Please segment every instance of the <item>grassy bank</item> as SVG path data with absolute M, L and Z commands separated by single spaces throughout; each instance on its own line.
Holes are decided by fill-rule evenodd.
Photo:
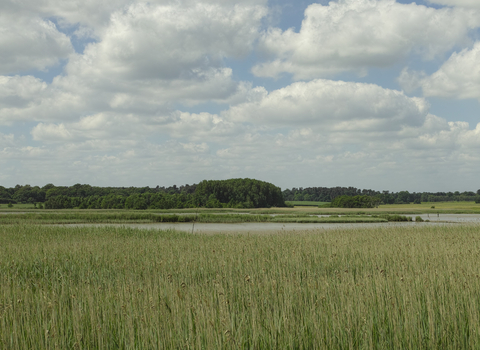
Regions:
M 142 211 L 143 213 L 164 214 L 173 214 L 177 213 L 190 214 L 205 213 L 203 214 L 216 213 L 247 213 L 260 215 L 263 214 L 303 214 L 310 213 L 316 215 L 365 215 L 396 214 L 400 215 L 411 214 L 413 215 L 418 214 L 480 214 L 480 205 L 473 202 L 425 202 L 421 204 L 403 204 L 381 205 L 377 208 L 365 209 L 327 208 L 317 208 L 314 206 L 298 206 L 294 208 L 276 208 L 244 209 L 220 208 L 201 208 L 179 209 L 171 209 L 167 210 L 153 209 Z M 128 210 L 118 210 L 106 209 L 102 210 L 88 209 L 68 209 L 56 210 L 34 209 L 32 204 L 15 204 L 13 208 L 9 208 L 4 203 L 0 207 L 0 213 L 19 212 L 44 213 L 60 212 L 65 213 L 96 213 L 100 212 L 109 213 L 130 213 L 136 211 Z
M 295 206 L 302 206 L 300 207 L 306 206 L 310 206 L 317 207 L 320 205 L 324 205 L 330 203 L 328 202 L 310 201 L 286 201 L 284 202 L 288 205 Z
M 471 349 L 480 347 L 480 270 L 477 263 L 480 250 L 479 226 L 450 226 L 320 231 L 313 233 L 262 235 L 202 235 L 121 228 L 70 228 L 35 226 L 1 226 L 0 231 L 0 348 L 5 349 L 103 349 L 107 348 L 130 349 L 175 348 L 235 349 L 239 348 L 268 349 L 292 348 L 305 349 L 373 348 L 450 349 Z
M 181 215 L 173 214 L 161 214 L 137 211 L 129 211 L 115 212 L 98 210 L 94 212 L 66 212 L 62 211 L 52 212 L 43 212 L 16 214 L 8 214 L 0 215 L 0 224 L 8 225 L 25 224 L 70 224 L 93 223 L 105 224 L 114 223 L 149 223 L 172 222 L 190 222 L 215 223 L 270 222 L 323 223 L 376 222 L 397 221 L 399 220 L 389 220 L 395 216 L 384 215 L 376 217 L 366 216 L 343 216 L 321 217 L 309 216 L 306 214 L 293 214 L 273 216 L 264 214 L 222 214 L 206 213 Z
M 480 214 L 480 204 L 473 202 L 427 202 L 420 204 L 403 204 L 381 205 L 377 208 L 364 208 L 360 209 L 356 208 L 316 208 L 307 206 L 303 207 L 287 208 L 260 209 L 251 212 L 268 213 L 272 214 L 277 213 L 298 213 L 313 214 L 317 215 L 321 214 L 326 215 L 380 215 L 384 214 L 401 215 L 438 214 Z

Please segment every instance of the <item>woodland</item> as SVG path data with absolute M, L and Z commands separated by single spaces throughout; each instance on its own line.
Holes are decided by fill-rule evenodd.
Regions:
M 289 201 L 301 201 L 330 202 L 330 206 L 351 207 L 350 203 L 356 202 L 352 207 L 370 207 L 380 204 L 403 204 L 429 202 L 449 202 L 472 201 L 480 203 L 480 189 L 475 192 L 471 191 L 459 192 L 415 192 L 403 191 L 395 192 L 366 189 L 360 189 L 353 187 L 321 187 L 295 188 L 282 190 L 273 184 L 255 179 L 244 178 L 245 179 L 213 180 L 203 180 L 199 184 L 164 187 L 101 187 L 84 184 L 76 184 L 72 186 L 57 186 L 50 184 L 43 186 L 18 185 L 8 188 L 0 186 L 0 204 L 32 203 L 46 209 L 176 209 L 201 207 L 210 208 L 256 208 L 285 207 Z

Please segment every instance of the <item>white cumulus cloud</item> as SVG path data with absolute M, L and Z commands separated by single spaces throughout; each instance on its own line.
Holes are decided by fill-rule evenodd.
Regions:
M 65 127 L 63 123 L 57 125 L 55 124 L 48 124 L 40 123 L 32 129 L 31 133 L 34 140 L 39 141 L 49 142 L 62 141 L 67 141 L 71 139 L 71 135 L 69 131 Z
M 24 14 L 37 14 L 45 18 L 53 17 L 58 21 L 60 25 L 65 27 L 78 26 L 77 34 L 83 32 L 98 38 L 109 24 L 112 13 L 124 10 L 130 6 L 136 4 L 143 4 L 148 3 L 156 5 L 175 5 L 180 7 L 187 8 L 197 5 L 199 3 L 228 7 L 232 7 L 235 5 L 242 5 L 253 6 L 266 4 L 267 0 L 203 0 L 199 1 L 193 0 L 153 0 L 149 1 L 127 0 L 104 0 L 100 1 L 94 0 L 5 0 L 0 3 L 0 11 L 4 12 L 8 11 L 17 17 Z
M 14 16 L 8 12 L 0 12 L 0 74 L 15 74 L 30 70 L 43 70 L 59 63 L 61 59 L 67 59 L 73 52 L 73 47 L 68 37 L 64 34 L 58 31 L 55 25 L 50 21 L 31 15 L 24 15 Z
M 312 4 L 305 10 L 305 18 L 298 33 L 291 29 L 284 31 L 278 28 L 271 29 L 265 33 L 260 42 L 260 49 L 273 58 L 269 61 L 256 65 L 253 69 L 254 75 L 266 77 L 276 77 L 283 73 L 290 73 L 298 80 L 329 76 L 345 71 L 353 71 L 365 75 L 369 67 L 388 67 L 404 59 L 411 53 L 417 54 L 426 60 L 430 60 L 463 43 L 468 42 L 468 31 L 480 24 L 478 14 L 467 10 L 445 8 L 437 9 L 415 4 L 401 4 L 393 0 L 339 0 L 326 6 L 319 4 Z
M 480 2 L 476 0 L 428 0 L 429 3 L 443 5 L 450 6 L 454 6 L 470 8 L 480 9 Z
M 476 42 L 472 49 L 465 49 L 457 53 L 453 53 L 451 56 L 436 72 L 429 76 L 422 72 L 414 72 L 404 71 L 400 79 L 400 83 L 406 87 L 411 86 L 417 86 L 422 88 L 425 96 L 435 96 L 462 99 L 469 99 L 471 98 L 480 100 L 480 42 Z
M 226 58 L 242 58 L 250 53 L 259 34 L 262 18 L 268 13 L 266 8 L 248 1 L 236 5 L 214 1 L 205 1 L 186 4 L 179 2 L 164 2 L 134 3 L 111 14 L 109 22 L 101 32 L 97 41 L 88 45 L 84 52 L 70 55 L 63 74 L 54 78 L 52 84 L 46 84 L 33 77 L 0 78 L 0 88 L 7 92 L 0 99 L 0 124 L 23 120 L 32 120 L 52 123 L 80 118 L 100 113 L 133 114 L 150 118 L 170 112 L 175 104 L 192 105 L 205 102 L 227 103 L 244 100 L 250 89 L 249 83 L 234 81 L 232 70 L 224 62 Z M 25 94 L 32 89 L 37 89 L 36 93 Z M 27 89 L 24 84 L 32 84 Z
M 253 101 L 240 104 L 232 108 L 224 114 L 229 119 L 278 127 L 283 126 L 305 126 L 321 128 L 324 132 L 346 130 L 359 131 L 363 130 L 380 131 L 397 130 L 406 125 L 422 125 L 428 110 L 428 105 L 424 99 L 408 97 L 401 92 L 382 88 L 378 85 L 318 79 L 308 82 L 297 82 L 283 88 L 267 93 Z

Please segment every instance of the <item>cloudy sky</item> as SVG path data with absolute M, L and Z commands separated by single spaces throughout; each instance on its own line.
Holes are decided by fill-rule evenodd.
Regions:
M 476 191 L 480 184 L 480 0 L 343 0 L 314 2 L 301 0 L 116 0 L 1 0 L 0 5 L 0 186 L 90 183 L 99 186 L 165 186 L 197 183 L 203 179 L 256 178 L 285 188 L 317 186 L 351 186 L 380 190 L 439 191 Z

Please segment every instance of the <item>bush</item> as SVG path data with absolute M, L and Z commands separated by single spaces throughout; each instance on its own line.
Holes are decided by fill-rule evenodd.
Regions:
M 385 214 L 387 215 L 379 215 L 379 217 L 385 218 L 387 221 L 392 222 L 403 222 L 412 221 L 412 217 L 402 216 L 395 214 L 396 215 L 391 215 Z
M 424 222 L 424 221 L 421 216 L 416 216 L 415 221 L 416 222 Z

